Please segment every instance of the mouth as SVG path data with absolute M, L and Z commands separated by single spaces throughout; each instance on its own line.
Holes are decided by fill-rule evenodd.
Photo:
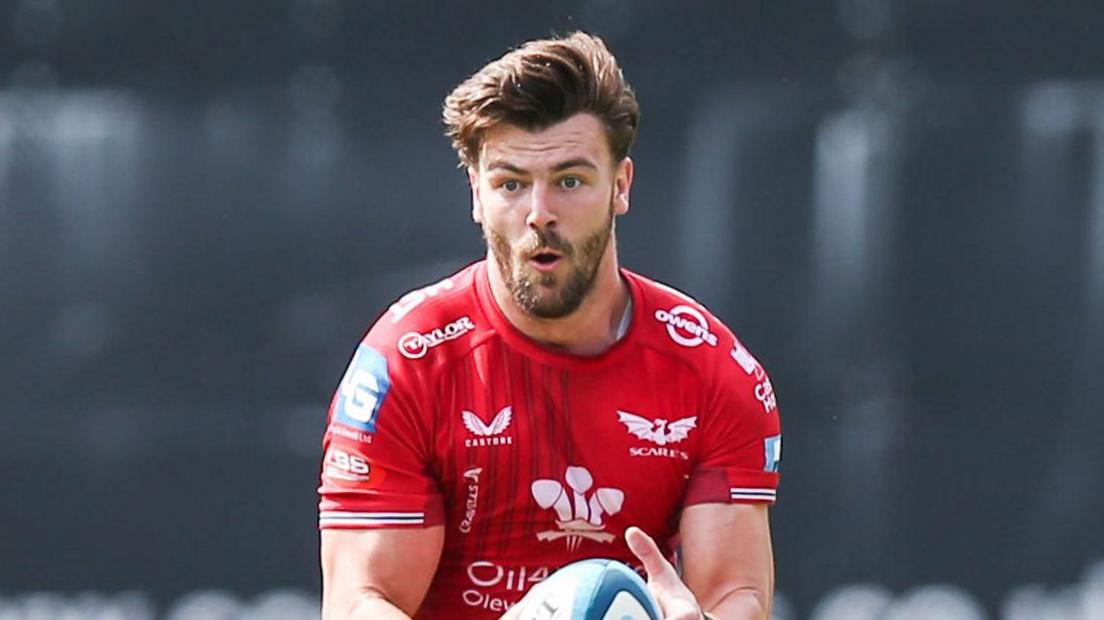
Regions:
M 540 271 L 549 271 L 555 268 L 562 260 L 562 255 L 552 250 L 542 249 L 530 254 L 528 258 L 528 263 L 536 269 Z

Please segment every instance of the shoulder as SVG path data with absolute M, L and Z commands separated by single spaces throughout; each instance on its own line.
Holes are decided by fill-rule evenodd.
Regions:
M 632 272 L 626 272 L 639 289 L 642 308 L 636 315 L 642 319 L 641 333 L 649 345 L 668 350 L 674 354 L 699 360 L 703 357 L 715 357 L 718 351 L 722 351 L 731 346 L 735 339 L 728 327 L 707 308 L 689 295 L 671 286 Z
M 371 327 L 363 342 L 400 364 L 453 356 L 471 348 L 471 342 L 476 333 L 486 328 L 474 291 L 476 273 L 482 263 L 476 263 L 452 275 L 430 284 L 412 290 L 403 295 L 388 308 Z
M 643 308 L 637 315 L 641 321 L 641 334 L 645 345 L 682 359 L 706 375 L 722 381 L 740 380 L 753 382 L 764 374 L 762 367 L 731 329 L 711 311 L 691 296 L 671 286 L 632 272 L 626 272 L 639 289 Z

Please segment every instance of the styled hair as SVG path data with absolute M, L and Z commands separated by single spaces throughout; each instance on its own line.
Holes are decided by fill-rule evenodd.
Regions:
M 625 80 L 616 60 L 600 38 L 583 32 L 575 32 L 563 37 L 530 41 L 485 66 L 454 89 L 444 101 L 443 118 L 447 134 L 459 157 L 461 166 L 477 166 L 483 138 L 488 130 L 502 124 L 514 125 L 529 131 L 539 130 L 555 124 L 581 112 L 591 113 L 603 123 L 613 161 L 618 162 L 628 155 L 639 121 L 639 107 L 632 89 Z

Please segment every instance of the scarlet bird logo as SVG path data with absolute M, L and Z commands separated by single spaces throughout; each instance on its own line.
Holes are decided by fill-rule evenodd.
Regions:
M 630 413 L 618 410 L 618 418 L 627 428 L 630 433 L 642 439 L 650 441 L 660 446 L 680 442 L 688 437 L 690 431 L 696 427 L 696 416 L 688 417 L 671 422 L 665 419 L 657 418 L 652 420 Z
M 567 484 L 566 490 L 559 481 L 550 479 L 538 479 L 531 484 L 532 496 L 541 508 L 552 509 L 556 512 L 558 529 L 536 533 L 539 541 L 547 541 L 565 538 L 569 552 L 577 550 L 583 539 L 606 543 L 613 541 L 615 536 L 605 531 L 603 516 L 615 514 L 621 510 L 624 500 L 624 491 L 614 488 L 598 488 L 590 492 L 594 485 L 592 474 L 583 467 L 571 466 L 566 469 L 564 480 Z

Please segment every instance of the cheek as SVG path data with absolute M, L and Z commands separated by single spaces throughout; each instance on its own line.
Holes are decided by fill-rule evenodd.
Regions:
M 513 249 L 517 242 L 519 234 L 515 229 L 505 218 L 497 217 L 490 212 L 485 210 L 482 225 L 485 237 L 492 243 L 498 253 L 513 253 Z
M 516 238 L 521 230 L 525 228 L 524 218 L 518 217 L 517 210 L 499 202 L 483 203 L 482 213 L 483 225 L 488 228 L 495 231 L 500 235 L 510 239 Z
M 573 237 L 584 237 L 592 233 L 596 230 L 606 225 L 610 215 L 611 206 L 609 196 L 596 194 L 593 199 L 575 209 L 575 216 L 570 223 L 571 233 Z

